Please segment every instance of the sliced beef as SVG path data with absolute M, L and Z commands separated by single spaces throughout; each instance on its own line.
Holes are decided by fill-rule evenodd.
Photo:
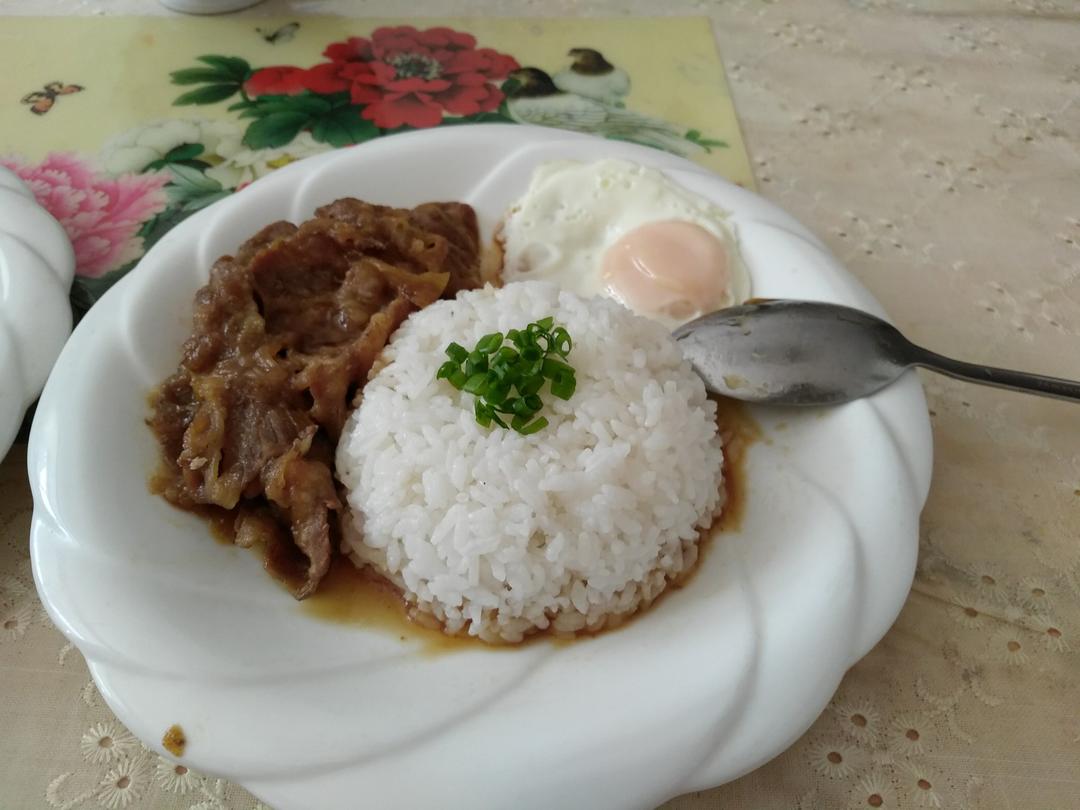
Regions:
M 427 203 L 410 210 L 380 206 L 353 199 L 342 199 L 316 210 L 316 216 L 355 226 L 364 233 L 366 241 L 363 249 L 366 254 L 396 264 L 395 255 L 409 255 L 414 270 L 444 272 L 451 276 L 442 295 L 449 298 L 461 291 L 481 286 L 479 231 L 475 212 L 470 206 L 459 203 Z
M 153 394 L 150 425 L 161 445 L 163 462 L 153 486 L 175 505 L 188 508 L 212 505 L 233 511 L 236 544 L 266 546 L 268 570 L 288 582 L 298 599 L 312 594 L 328 569 L 333 551 L 330 529 L 340 508 L 332 470 L 334 450 L 351 403 L 392 333 L 410 313 L 443 297 L 480 285 L 479 242 L 475 213 L 459 203 L 430 203 L 409 211 L 344 198 L 322 208 L 299 227 L 287 222 L 272 223 L 212 267 L 209 282 L 195 294 L 192 335 L 184 344 L 181 365 Z

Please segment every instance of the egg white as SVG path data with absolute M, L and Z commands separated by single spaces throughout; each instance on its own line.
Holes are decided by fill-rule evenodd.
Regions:
M 503 282 L 522 280 L 548 280 L 582 296 L 606 295 L 613 298 L 602 276 L 602 263 L 605 252 L 626 233 L 644 224 L 668 220 L 679 220 L 696 224 L 714 235 L 727 249 L 731 279 L 725 300 L 702 304 L 702 309 L 681 321 L 651 312 L 640 312 L 673 327 L 709 310 L 740 303 L 749 297 L 750 285 L 747 272 L 739 256 L 736 237 L 725 210 L 675 184 L 659 171 L 624 160 L 609 159 L 588 163 L 573 161 L 550 161 L 536 168 L 525 194 L 511 207 L 501 227 L 500 240 L 504 249 Z

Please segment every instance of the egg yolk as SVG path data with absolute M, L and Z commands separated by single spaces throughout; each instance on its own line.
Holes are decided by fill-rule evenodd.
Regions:
M 639 314 L 664 316 L 677 320 L 687 320 L 699 314 L 721 308 L 730 303 L 731 291 L 730 259 L 724 242 L 703 227 L 687 221 L 670 220 L 644 224 L 627 232 L 606 251 L 602 259 L 602 277 L 609 293 Z

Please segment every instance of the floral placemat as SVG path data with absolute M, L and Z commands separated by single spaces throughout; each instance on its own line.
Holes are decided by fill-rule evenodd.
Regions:
M 188 216 L 293 160 L 410 130 L 470 123 L 527 123 L 564 128 L 639 143 L 691 158 L 740 184 L 752 187 L 753 180 L 708 20 L 688 18 L 613 20 L 432 20 L 419 24 L 323 17 L 273 19 L 232 17 L 201 19 L 5 19 L 0 39 L 6 71 L 0 72 L 0 103 L 6 107 L 0 139 L 0 163 L 16 172 L 65 227 L 76 249 L 77 275 L 71 298 L 77 316 L 89 309 L 165 233 Z

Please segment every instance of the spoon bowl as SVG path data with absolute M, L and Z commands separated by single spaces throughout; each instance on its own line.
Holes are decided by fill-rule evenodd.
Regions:
M 971 382 L 1080 402 L 1080 383 L 1062 379 L 968 363 L 941 356 L 911 343 L 894 326 L 868 313 L 840 305 L 809 301 L 767 300 L 712 312 L 682 326 L 673 333 L 684 353 L 711 392 L 744 401 L 799 406 L 837 405 L 868 396 L 897 380 L 909 367 L 918 366 Z

